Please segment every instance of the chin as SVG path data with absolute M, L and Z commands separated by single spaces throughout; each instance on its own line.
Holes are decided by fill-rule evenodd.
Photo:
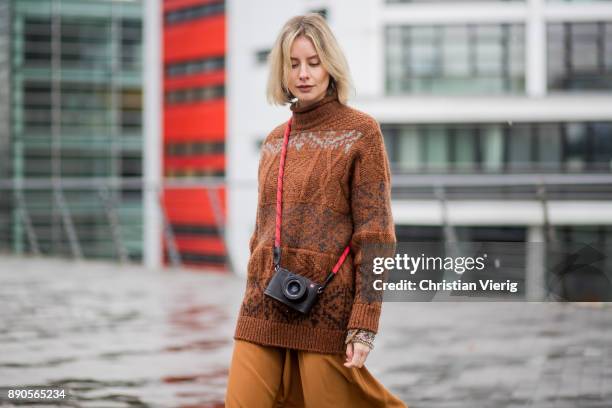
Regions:
M 311 102 L 315 100 L 322 99 L 320 98 L 324 97 L 324 94 L 316 93 L 315 95 L 312 91 L 310 92 L 301 94 L 302 98 L 301 99 L 305 102 Z

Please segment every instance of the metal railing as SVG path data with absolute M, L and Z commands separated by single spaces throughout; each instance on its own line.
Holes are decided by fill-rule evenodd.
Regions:
M 73 258 L 101 255 L 122 262 L 142 259 L 142 198 L 123 200 L 124 192 L 135 192 L 140 197 L 145 197 L 143 191 L 152 189 L 158 199 L 156 203 L 163 226 L 163 242 L 170 265 L 179 266 L 184 263 L 161 193 L 167 189 L 193 188 L 206 190 L 218 236 L 228 249 L 226 222 L 219 193 L 221 188 L 256 188 L 254 181 L 228 182 L 223 178 L 165 179 L 161 185 L 147 185 L 142 178 L 78 178 L 44 179 L 0 179 L 0 247 L 11 252 L 40 255 L 57 251 Z M 542 224 L 547 242 L 555 241 L 555 234 L 549 218 L 549 201 L 559 199 L 560 191 L 564 194 L 562 199 L 612 200 L 612 174 L 574 175 L 539 174 L 529 175 L 417 175 L 393 174 L 392 194 L 394 199 L 428 198 L 439 202 L 442 210 L 442 222 L 444 241 L 456 242 L 455 230 L 449 221 L 447 205 L 454 200 L 465 199 L 517 198 L 514 194 L 519 194 L 520 198 L 538 202 L 542 207 Z M 227 265 L 232 270 L 231 260 L 228 254 Z
M 156 204 L 163 228 L 163 242 L 169 262 L 174 266 L 180 266 L 182 262 L 175 235 L 164 204 L 163 193 L 164 189 L 189 188 L 205 189 L 210 204 L 216 229 L 226 248 L 225 219 L 219 190 L 225 186 L 225 180 L 208 178 L 186 183 L 180 180 L 168 180 L 162 185 L 147 185 L 142 178 L 59 178 L 55 179 L 0 179 L 0 248 L 13 253 L 41 255 L 48 254 L 63 255 L 78 259 L 90 256 L 108 258 L 123 262 L 142 259 L 143 220 L 142 198 L 122 198 L 134 193 L 139 197 L 144 197 L 144 190 L 152 190 L 158 199 Z M 231 270 L 231 262 L 228 257 L 227 265 Z

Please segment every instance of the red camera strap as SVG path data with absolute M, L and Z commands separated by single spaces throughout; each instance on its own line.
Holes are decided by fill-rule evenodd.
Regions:
M 284 138 L 281 153 L 278 177 L 277 188 L 276 213 L 275 241 L 274 246 L 274 261 L 275 267 L 279 267 L 280 261 L 281 223 L 282 201 L 282 189 L 284 170 L 285 159 L 289 136 L 293 117 L 291 117 L 288 122 L 284 134 Z M 347 245 L 332 271 L 328 276 L 323 286 L 324 288 L 331 278 L 339 269 L 347 256 L 351 246 Z

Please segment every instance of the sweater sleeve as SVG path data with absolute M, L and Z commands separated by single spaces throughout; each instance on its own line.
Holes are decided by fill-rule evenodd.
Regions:
M 261 175 L 262 171 L 263 156 L 260 148 L 257 170 L 257 206 L 256 210 L 255 223 L 253 227 L 253 231 L 250 237 L 249 242 L 249 254 L 252 254 L 254 250 L 258 236 L 258 227 L 260 224 L 261 193 L 262 183 Z M 262 142 L 262 146 L 266 144 L 276 132 L 280 132 L 284 125 L 280 125 L 270 132 Z
M 373 286 L 374 280 L 387 280 L 387 272 L 379 275 L 373 273 L 373 258 L 378 257 L 394 257 L 396 246 L 395 228 L 391 210 L 391 176 L 389 163 L 380 126 L 373 118 L 370 129 L 356 145 L 356 152 L 351 175 L 351 207 L 353 222 L 353 231 L 350 244 L 353 257 L 355 276 L 355 295 L 347 329 L 358 328 L 376 333 L 382 306 L 382 291 L 375 290 Z
M 260 185 L 261 159 L 261 152 L 258 167 L 258 174 L 257 176 L 258 180 L 257 187 L 258 185 L 257 202 L 256 213 L 255 218 L 255 222 L 253 227 L 253 231 L 250 237 L 249 242 L 249 252 L 250 256 L 253 253 L 257 237 L 257 229 L 259 225 L 260 221 L 260 198 L 261 200 L 260 193 Z
M 254 230 L 249 240 L 249 255 L 251 255 L 253 253 L 255 241 L 256 235 L 256 227 L 254 227 Z

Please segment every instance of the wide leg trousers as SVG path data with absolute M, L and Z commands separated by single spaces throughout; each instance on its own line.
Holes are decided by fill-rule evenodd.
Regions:
M 391 393 L 371 375 L 365 366 L 348 368 L 344 366 L 345 356 L 341 354 L 326 354 L 276 347 L 264 346 L 241 340 L 235 340 L 225 400 L 225 408 L 273 408 L 282 407 L 323 408 L 327 407 L 408 408 L 403 402 Z

